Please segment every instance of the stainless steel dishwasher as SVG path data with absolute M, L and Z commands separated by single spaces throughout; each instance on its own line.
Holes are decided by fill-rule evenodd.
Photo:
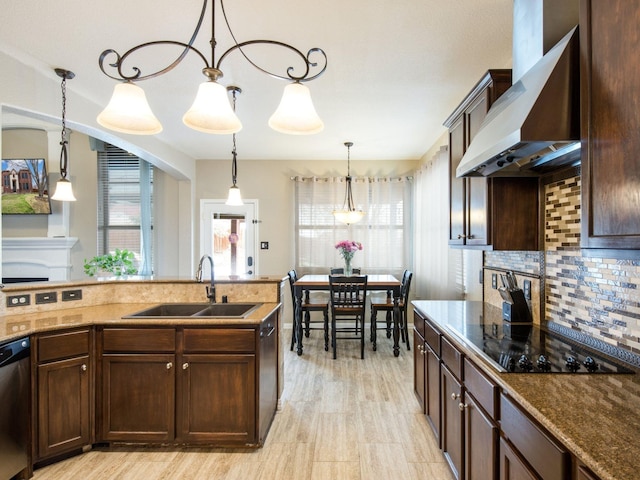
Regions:
M 26 337 L 8 343 L 0 344 L 0 480 L 6 480 L 10 479 L 28 467 L 29 410 L 30 370 L 30 339 Z

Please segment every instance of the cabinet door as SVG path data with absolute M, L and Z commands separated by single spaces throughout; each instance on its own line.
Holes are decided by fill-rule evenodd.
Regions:
M 102 439 L 108 441 L 169 441 L 174 439 L 175 397 L 175 356 L 171 354 L 105 354 L 102 358 Z
M 459 479 L 463 478 L 463 457 L 464 447 L 463 422 L 464 418 L 462 409 L 459 407 L 462 403 L 462 389 L 461 385 L 450 371 L 445 367 L 443 362 L 441 369 L 441 385 L 442 399 L 441 404 L 442 426 L 442 449 L 448 461 L 455 478 Z
M 426 413 L 427 418 L 434 432 L 438 445 L 441 446 L 441 414 L 440 405 L 441 399 L 440 395 L 441 391 L 440 386 L 440 359 L 429 346 L 425 344 L 426 348 L 425 353 L 425 372 L 426 376 L 425 393 L 426 397 L 425 401 Z
M 488 230 L 489 206 L 488 200 L 487 180 L 483 177 L 472 177 L 467 179 L 467 203 L 466 208 L 467 212 L 466 245 L 487 245 L 489 242 Z M 487 89 L 473 102 L 465 112 L 465 116 L 467 132 L 467 147 L 471 142 L 475 135 L 479 130 L 482 122 L 486 116 L 489 106 L 489 90 Z
M 188 354 L 181 357 L 178 386 L 179 396 L 178 403 L 178 441 L 193 443 L 205 443 L 214 442 L 220 445 L 235 445 L 254 444 L 256 440 L 256 383 L 255 379 L 256 357 L 251 354 Z
M 414 328 L 413 333 L 413 345 L 415 346 L 414 353 L 414 391 L 421 407 L 423 413 L 426 413 L 425 398 L 426 368 L 425 370 L 426 358 L 426 352 L 427 348 L 424 340 Z
M 498 438 L 499 432 L 497 427 L 490 418 L 486 416 L 473 397 L 466 392 L 464 406 L 465 412 L 464 416 L 465 480 L 494 480 L 497 470 L 497 464 Z
M 449 131 L 450 179 L 450 225 L 449 244 L 454 245 L 463 245 L 466 233 L 465 227 L 466 223 L 466 190 L 465 192 L 466 179 L 462 178 L 456 178 L 456 170 L 465 152 L 465 140 L 464 117 L 461 116 L 459 120 L 451 126 Z
M 640 88 L 640 60 L 637 53 L 640 49 L 640 38 L 637 33 L 640 22 L 640 3 L 626 0 L 613 0 L 605 2 L 582 0 L 580 7 L 581 92 L 582 166 L 582 201 L 581 248 L 640 249 L 640 198 L 638 191 L 640 176 L 640 118 L 636 99 Z
M 41 459 L 85 446 L 91 443 L 90 401 L 90 364 L 88 355 L 81 357 L 44 364 L 37 367 L 38 382 L 37 405 L 37 427 L 38 449 L 37 456 Z
M 539 480 L 539 478 L 515 452 L 507 442 L 502 437 L 500 440 L 500 471 L 499 480 Z

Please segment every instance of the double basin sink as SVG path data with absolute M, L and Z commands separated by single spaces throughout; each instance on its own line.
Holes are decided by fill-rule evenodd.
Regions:
M 234 319 L 246 317 L 261 305 L 261 303 L 219 303 L 214 304 L 206 303 L 168 303 L 154 306 L 138 312 L 123 316 L 127 319 L 140 318 L 200 318 L 204 319 L 215 318 L 229 318 Z

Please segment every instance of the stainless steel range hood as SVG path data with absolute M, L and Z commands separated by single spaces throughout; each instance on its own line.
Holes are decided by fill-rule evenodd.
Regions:
M 577 26 L 575 27 L 517 80 L 512 87 L 493 104 L 479 130 L 469 146 L 456 171 L 456 176 L 522 175 L 541 174 L 550 168 L 580 162 L 579 89 L 579 59 Z

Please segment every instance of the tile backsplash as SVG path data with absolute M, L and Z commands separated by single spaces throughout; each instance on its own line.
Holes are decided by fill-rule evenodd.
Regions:
M 484 267 L 510 269 L 541 276 L 544 286 L 544 318 L 582 335 L 640 355 L 640 261 L 585 257 L 580 248 L 580 177 L 577 176 L 545 185 L 545 213 L 544 252 L 485 252 Z

